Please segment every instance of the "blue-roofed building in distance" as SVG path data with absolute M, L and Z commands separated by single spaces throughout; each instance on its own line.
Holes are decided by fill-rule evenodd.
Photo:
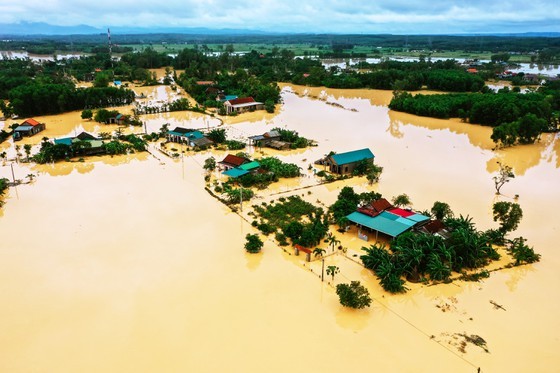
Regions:
M 369 148 L 360 149 L 343 153 L 337 153 L 330 155 L 323 159 L 321 163 L 327 166 L 329 171 L 332 173 L 342 175 L 351 174 L 359 163 L 365 160 L 373 164 L 375 156 Z

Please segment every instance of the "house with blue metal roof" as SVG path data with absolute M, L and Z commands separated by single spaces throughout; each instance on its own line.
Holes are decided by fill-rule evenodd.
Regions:
M 166 137 L 168 141 L 172 142 L 181 143 L 185 143 L 190 146 L 195 147 L 195 146 L 202 147 L 206 147 L 213 144 L 212 140 L 208 139 L 204 134 L 199 131 L 195 130 L 187 129 L 181 127 L 177 127 L 173 130 L 167 132 Z
M 373 216 L 356 211 L 346 216 L 349 221 L 358 225 L 360 229 L 365 228 L 375 233 L 377 240 L 379 232 L 392 238 L 394 238 L 407 231 L 424 223 L 428 222 L 430 218 L 424 215 L 414 212 L 406 217 L 401 216 L 394 213 L 390 211 L 384 211 L 377 215 Z
M 375 156 L 369 148 L 361 149 L 343 153 L 339 153 L 333 154 L 324 159 L 324 164 L 328 167 L 330 172 L 341 175 L 347 174 L 351 174 L 359 163 L 365 160 L 373 164 Z

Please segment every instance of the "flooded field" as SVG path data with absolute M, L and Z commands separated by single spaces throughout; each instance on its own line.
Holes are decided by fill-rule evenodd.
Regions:
M 411 285 L 408 293 L 394 296 L 382 291 L 375 276 L 351 260 L 361 247 L 372 244 L 358 239 L 355 230 L 337 236 L 349 250 L 347 258 L 338 253 L 325 260 L 342 268 L 334 283 L 359 280 L 368 287 L 375 302 L 367 310 L 353 311 L 340 306 L 332 284 L 321 283 L 318 275 L 319 261 L 308 264 L 266 240 L 262 254 L 246 254 L 243 249 L 245 234 L 256 232 L 246 221 L 211 197 L 204 189 L 202 162 L 212 154 L 219 159 L 225 152 L 191 152 L 175 161 L 159 153 L 112 157 L 94 157 L 85 161 L 48 165 L 14 164 L 15 178 L 37 175 L 33 182 L 10 189 L 0 212 L 0 292 L 4 301 L 0 313 L 0 372 L 95 372 L 221 372 L 333 372 L 367 370 L 394 371 L 481 372 L 554 372 L 560 362 L 560 332 L 558 289 L 560 224 L 554 213 L 560 208 L 560 142 L 556 135 L 545 135 L 539 144 L 493 152 L 489 128 L 392 112 L 387 107 L 391 92 L 367 90 L 333 90 L 283 85 L 283 103 L 274 115 L 261 111 L 226 119 L 224 126 L 232 137 L 243 138 L 281 126 L 318 141 L 317 147 L 286 153 L 266 149 L 262 152 L 302 165 L 305 176 L 298 181 L 279 181 L 252 203 L 274 199 L 296 188 L 311 186 L 296 193 L 313 202 L 332 203 L 343 185 L 380 192 L 387 198 L 407 192 L 417 210 L 429 209 L 435 201 L 446 201 L 457 214 L 471 215 L 480 230 L 498 226 L 491 219 L 491 206 L 496 200 L 492 178 L 500 161 L 513 167 L 516 177 L 502 189 L 504 201 L 517 194 L 525 215 L 515 236 L 523 235 L 542 257 L 541 263 L 495 272 L 481 283 L 458 282 L 438 286 Z M 331 151 L 343 152 L 369 146 L 384 169 L 380 182 L 371 186 L 362 177 L 320 186 L 306 166 Z M 81 120 L 78 112 L 40 119 L 47 124 L 46 137 L 68 136 L 76 131 L 111 132 L 117 128 Z M 147 131 L 156 131 L 164 123 L 202 129 L 220 124 L 216 118 L 188 112 L 145 115 Z M 462 335 L 480 335 L 487 343 L 488 352 L 470 343 L 461 349 Z M 159 100 L 170 94 L 165 87 L 148 87 L 145 94 Z M 13 178 L 8 162 L 0 168 L 0 177 Z M 2 145 L 0 150 L 15 154 L 11 140 Z M 40 137 L 20 141 L 39 144 Z M 506 309 L 495 309 L 491 300 Z

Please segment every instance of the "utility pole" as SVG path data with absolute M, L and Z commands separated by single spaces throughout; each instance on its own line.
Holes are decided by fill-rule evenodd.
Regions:
M 242 207 L 242 201 L 243 203 L 242 197 L 243 189 L 241 184 L 240 187 L 240 211 L 243 212 Z
M 14 185 L 16 183 L 14 171 L 13 166 L 13 162 L 9 165 L 11 166 L 11 171 Z
M 324 258 L 322 258 L 322 267 L 321 280 L 323 283 L 324 279 Z

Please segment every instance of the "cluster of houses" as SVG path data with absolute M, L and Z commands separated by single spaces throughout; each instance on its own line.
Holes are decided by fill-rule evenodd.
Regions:
M 346 216 L 349 221 L 357 225 L 359 229 L 358 234 L 361 239 L 368 240 L 367 232 L 374 233 L 376 241 L 380 236 L 384 237 L 395 238 L 403 233 L 413 229 L 415 230 L 437 235 L 447 238 L 448 232 L 442 222 L 438 220 L 431 220 L 430 217 L 409 209 L 404 209 L 393 206 L 390 202 L 382 198 L 363 206 L 357 208 L 357 210 Z

